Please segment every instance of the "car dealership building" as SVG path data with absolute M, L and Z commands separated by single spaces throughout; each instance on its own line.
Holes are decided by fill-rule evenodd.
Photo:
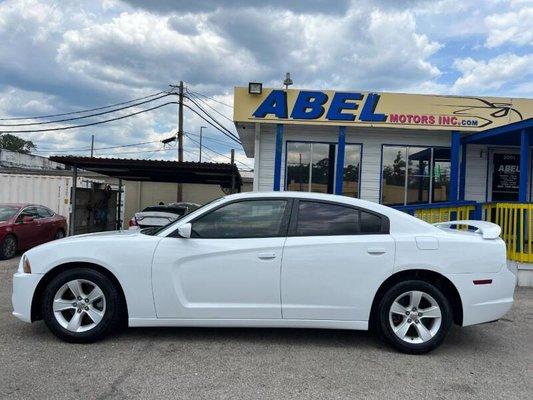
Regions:
M 532 176 L 531 153 L 533 122 L 533 99 L 497 98 L 465 96 L 447 96 L 349 91 L 281 89 L 263 89 L 259 83 L 236 88 L 234 94 L 234 121 L 247 156 L 255 158 L 254 190 L 261 191 L 281 190 L 322 192 L 350 196 L 397 207 L 416 214 L 423 210 L 467 206 L 471 217 L 483 218 L 479 211 L 496 203 L 506 204 L 518 202 L 528 205 L 531 200 Z M 526 229 L 525 223 L 517 229 Z

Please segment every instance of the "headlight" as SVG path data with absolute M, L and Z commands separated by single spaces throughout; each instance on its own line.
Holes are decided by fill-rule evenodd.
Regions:
M 25 254 L 24 256 L 23 254 L 22 264 L 23 270 L 24 273 L 31 274 L 31 266 L 29 261 Z

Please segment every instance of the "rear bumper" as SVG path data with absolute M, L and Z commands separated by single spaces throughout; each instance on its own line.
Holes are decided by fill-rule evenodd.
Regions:
M 13 315 L 25 322 L 31 322 L 31 311 L 33 296 L 36 288 L 43 275 L 41 274 L 28 274 L 20 272 L 16 272 L 13 276 L 13 292 L 12 297 Z
M 453 282 L 460 294 L 463 308 L 463 326 L 467 326 L 477 324 L 489 322 L 497 320 L 504 316 L 511 308 L 514 300 L 513 296 L 517 281 L 516 277 L 507 267 L 503 267 L 498 273 L 451 274 L 445 275 Z M 473 280 L 488 280 L 492 279 L 492 283 L 488 284 L 475 285 Z

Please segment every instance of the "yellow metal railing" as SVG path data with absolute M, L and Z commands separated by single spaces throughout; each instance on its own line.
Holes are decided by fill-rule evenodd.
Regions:
M 498 224 L 502 228 L 501 238 L 505 241 L 507 248 L 507 254 L 509 259 L 521 262 L 533 262 L 533 234 L 533 203 L 489 203 L 483 205 L 483 220 Z
M 466 205 L 460 206 L 454 206 L 438 208 L 420 209 L 414 211 L 414 216 L 427 222 L 430 223 L 447 222 L 452 220 L 464 220 L 469 219 L 470 213 L 474 211 L 475 206 L 471 205 Z

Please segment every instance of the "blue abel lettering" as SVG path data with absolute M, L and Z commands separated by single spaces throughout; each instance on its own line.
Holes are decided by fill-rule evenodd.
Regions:
M 282 90 L 272 90 L 268 96 L 252 115 L 258 118 L 264 118 L 267 114 L 272 114 L 278 118 L 282 118 L 284 119 L 288 118 L 287 99 L 286 92 Z
M 354 121 L 355 119 L 355 114 L 351 113 L 343 113 L 344 110 L 358 110 L 358 104 L 348 101 L 360 101 L 364 96 L 360 93 L 335 93 L 328 111 L 326 118 L 329 120 Z

